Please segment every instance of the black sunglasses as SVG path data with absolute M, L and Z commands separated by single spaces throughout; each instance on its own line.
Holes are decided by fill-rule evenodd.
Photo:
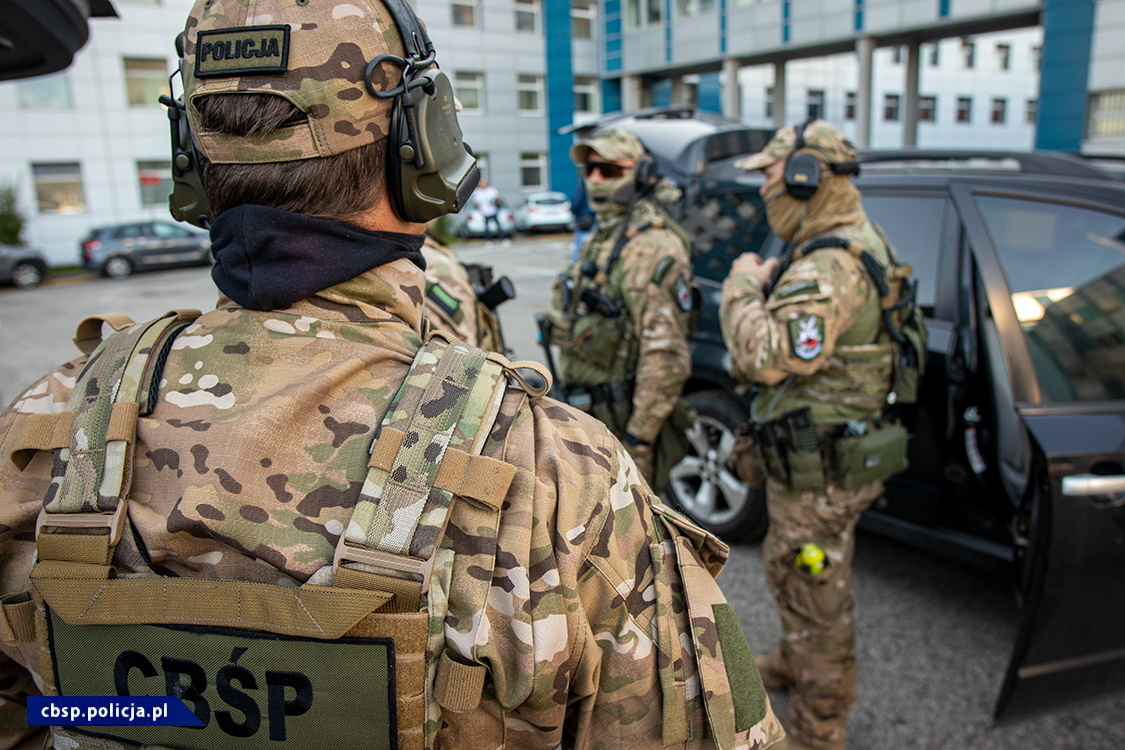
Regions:
M 599 171 L 604 179 L 614 179 L 624 174 L 629 168 L 610 162 L 600 162 L 586 161 L 585 166 L 586 177 L 591 177 L 595 171 Z

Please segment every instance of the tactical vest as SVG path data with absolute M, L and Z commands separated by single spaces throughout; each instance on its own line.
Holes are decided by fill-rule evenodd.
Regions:
M 556 297 L 553 301 L 553 342 L 560 347 L 560 377 L 566 386 L 583 386 L 625 382 L 635 370 L 639 353 L 639 344 L 624 296 L 625 281 L 628 269 L 618 262 L 625 247 L 633 238 L 651 229 L 662 229 L 675 233 L 689 249 L 691 243 L 679 228 L 649 201 L 642 201 L 630 209 L 619 225 L 599 226 L 599 233 L 589 240 L 580 259 L 561 275 L 556 286 Z M 692 279 L 683 279 L 681 308 L 689 318 L 689 329 L 698 313 L 700 294 Z M 653 283 L 662 284 L 672 264 L 658 264 L 651 279 Z M 613 243 L 603 263 L 597 263 L 606 246 Z
M 444 649 L 445 586 L 430 586 L 434 576 L 448 574 L 453 552 L 439 548 L 453 501 L 467 497 L 471 523 L 494 527 L 518 468 L 481 454 L 511 376 L 533 394 L 514 369 L 529 367 L 549 379 L 538 363 L 515 363 L 438 334 L 419 350 L 372 441 L 366 481 L 334 554 L 331 585 L 290 587 L 248 582 L 147 576 L 118 579 L 113 554 L 123 534 L 134 534 L 128 515 L 137 421 L 155 408 L 161 369 L 175 337 L 199 312 L 173 311 L 156 320 L 128 326 L 123 315 L 85 320 L 75 341 L 90 356 L 63 413 L 32 415 L 11 457 L 22 468 L 36 449 L 56 451 L 54 476 L 35 527 L 38 558 L 31 575 L 33 594 L 5 599 L 0 633 L 11 646 L 37 647 L 44 690 L 47 695 L 178 696 L 204 725 L 200 728 L 145 726 L 143 720 L 129 726 L 53 728 L 57 745 L 105 747 L 147 745 L 187 748 L 317 747 L 423 748 L 439 729 L 441 708 L 463 712 L 481 699 L 486 667 L 452 660 Z M 101 322 L 109 322 L 120 331 L 101 343 Z M 474 587 L 482 610 L 489 586 Z
M 780 384 L 762 387 L 757 397 L 754 418 L 759 421 L 768 421 L 799 409 L 809 408 L 816 425 L 839 424 L 849 420 L 868 420 L 878 416 L 890 404 L 916 402 L 918 382 L 925 365 L 926 331 L 924 318 L 914 301 L 914 286 L 910 285 L 911 265 L 897 263 L 890 254 L 889 244 L 875 225 L 869 224 L 860 231 L 844 231 L 811 240 L 802 247 L 803 255 L 825 248 L 844 249 L 862 262 L 872 281 L 856 321 L 838 337 L 834 351 L 826 367 L 809 376 L 795 375 Z M 764 304 L 770 314 L 779 307 L 806 299 L 800 295 L 778 298 L 771 295 Z

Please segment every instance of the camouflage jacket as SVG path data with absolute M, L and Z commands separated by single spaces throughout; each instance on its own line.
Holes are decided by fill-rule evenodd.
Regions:
M 879 293 L 862 263 L 846 250 L 830 248 L 817 250 L 794 261 L 778 279 L 767 299 L 758 280 L 747 274 L 731 274 L 724 282 L 720 315 L 723 334 L 739 376 L 763 385 L 754 403 L 753 417 L 758 422 L 770 421 L 798 408 L 810 407 L 816 424 L 839 424 L 850 419 L 863 420 L 875 418 L 882 409 L 891 384 L 892 351 L 881 317 Z M 819 236 L 841 236 L 869 250 L 884 266 L 893 252 L 880 231 L 864 218 L 858 226 L 838 227 Z
M 432 589 L 446 598 L 447 616 L 432 629 L 430 658 L 447 648 L 458 658 L 487 666 L 489 674 L 479 706 L 461 713 L 427 714 L 427 747 L 527 747 L 712 746 L 704 737 L 709 724 L 720 728 L 721 747 L 765 747 L 781 736 L 738 623 L 713 579 L 726 558 L 726 547 L 651 497 L 624 448 L 596 421 L 568 407 L 511 386 L 482 454 L 514 465 L 527 480 L 514 482 L 494 529 L 467 523 L 468 502 L 454 503 Z M 401 259 L 277 311 L 258 313 L 225 299 L 180 334 L 166 362 L 155 411 L 139 420 L 129 523 L 113 558 L 120 577 L 172 576 L 301 585 L 332 564 L 334 547 L 351 514 L 367 470 L 371 437 L 421 345 L 423 272 Z M 33 526 L 51 475 L 52 455 L 39 452 L 21 473 L 10 459 L 12 444 L 29 414 L 62 412 L 86 358 L 82 356 L 57 368 L 18 397 L 0 419 L 0 595 L 28 591 L 35 550 Z M 34 650 L 4 644 L 0 679 L 6 728 L 21 726 L 23 697 L 41 686 Z M 469 607 L 467 591 L 490 580 L 484 612 Z M 15 746 L 28 730 L 0 731 L 0 747 Z
M 481 303 L 467 271 L 452 249 L 442 244 L 428 234 L 421 251 L 426 261 L 425 315 L 433 327 L 450 333 L 461 340 L 488 351 L 502 352 L 503 344 L 501 340 L 498 317 Z
M 576 313 L 563 309 L 557 289 L 550 315 L 561 344 L 559 367 L 562 380 L 568 385 L 582 385 L 624 380 L 627 373 L 635 373 L 633 407 L 626 431 L 645 442 L 653 442 L 681 394 L 691 370 L 688 330 L 691 305 L 690 289 L 691 269 L 686 240 L 681 230 L 648 201 L 640 201 L 634 210 L 627 231 L 636 233 L 627 242 L 601 291 L 625 307 L 625 314 L 618 323 L 584 311 L 575 324 L 569 321 Z M 592 261 L 603 273 L 625 219 L 621 216 L 601 219 L 595 232 L 583 246 L 578 260 L 566 273 L 575 283 L 574 297 L 587 281 L 579 273 L 583 261 Z M 607 333 L 614 337 L 613 345 L 603 353 L 598 342 Z M 622 329 L 609 333 L 617 325 Z

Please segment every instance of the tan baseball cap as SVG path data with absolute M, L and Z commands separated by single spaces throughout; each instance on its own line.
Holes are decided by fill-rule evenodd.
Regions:
M 805 145 L 820 151 L 830 163 L 843 163 L 854 162 L 856 158 L 856 148 L 839 129 L 824 120 L 814 120 L 805 127 L 804 134 Z M 762 151 L 735 162 L 734 167 L 746 170 L 759 170 L 786 159 L 794 150 L 796 139 L 796 126 L 788 126 L 777 131 Z
M 636 136 L 623 130 L 614 128 L 597 132 L 587 140 L 576 144 L 571 147 L 570 156 L 574 163 L 581 164 L 587 161 L 591 152 L 595 152 L 605 159 L 612 161 L 619 161 L 625 159 L 639 160 L 646 152 L 644 146 Z
M 196 143 L 211 162 L 249 164 L 289 161 L 330 156 L 382 140 L 389 134 L 392 99 L 377 99 L 365 89 L 364 79 L 367 63 L 382 54 L 405 55 L 400 33 L 388 9 L 377 0 L 197 0 L 187 20 L 184 37 L 185 102 Z M 261 93 L 284 97 L 307 115 L 303 120 L 264 135 L 236 136 L 202 130 L 195 107 L 204 96 L 219 94 Z M 390 90 L 399 85 L 402 69 L 386 61 L 373 70 L 372 83 L 377 90 Z

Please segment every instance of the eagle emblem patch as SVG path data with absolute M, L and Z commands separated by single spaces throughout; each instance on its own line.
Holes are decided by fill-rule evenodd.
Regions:
M 822 352 L 824 344 L 825 325 L 823 317 L 813 314 L 789 320 L 788 325 L 792 350 L 795 356 L 805 361 L 812 360 Z

